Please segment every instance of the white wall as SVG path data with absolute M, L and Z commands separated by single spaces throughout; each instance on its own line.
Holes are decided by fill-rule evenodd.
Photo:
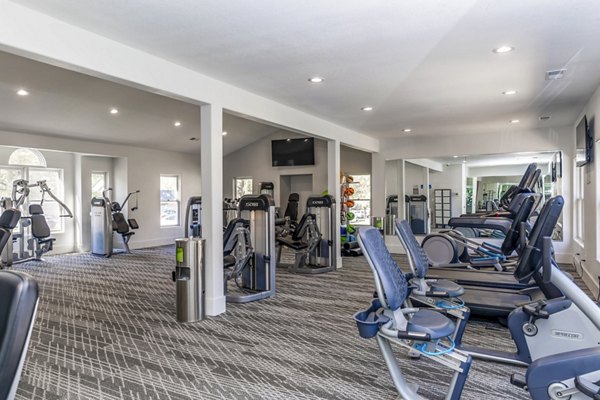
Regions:
M 586 175 L 584 190 L 584 207 L 583 218 L 584 224 L 583 243 L 574 242 L 574 251 L 580 255 L 580 258 L 584 260 L 582 263 L 584 281 L 591 287 L 596 294 L 598 293 L 598 282 L 600 275 L 600 251 L 598 229 L 600 219 L 600 215 L 597 211 L 600 201 L 600 184 L 598 181 L 600 175 L 597 170 L 600 168 L 600 151 L 598 150 L 600 137 L 599 126 L 597 120 L 600 116 L 600 87 L 599 87 L 584 108 L 582 112 L 572 126 L 572 134 L 573 146 L 575 142 L 575 127 L 578 122 L 585 114 L 590 125 L 594 127 L 594 159 L 593 163 L 584 167 Z M 569 212 L 573 213 L 574 209 L 569 209 Z
M 413 195 L 413 190 L 414 186 L 418 186 L 419 193 L 417 194 L 422 194 L 428 196 L 428 189 L 427 168 L 414 164 L 410 162 L 406 161 L 405 164 L 405 172 L 404 176 L 405 182 L 405 193 L 408 195 Z
M 275 183 L 274 194 L 275 206 L 280 206 L 280 176 L 285 175 L 312 175 L 312 193 L 320 194 L 327 189 L 327 142 L 320 139 L 315 139 L 315 165 L 309 166 L 285 167 L 273 167 L 271 157 L 271 140 L 298 138 L 298 134 L 285 131 L 280 131 L 261 139 L 244 148 L 225 156 L 223 162 L 223 197 L 233 197 L 233 178 L 238 177 L 253 177 L 253 191 L 257 194 L 259 181 L 269 181 Z M 285 203 L 281 205 L 285 209 Z
M 68 153 L 50 152 L 54 155 L 67 154 L 69 162 L 64 162 L 65 176 L 65 190 L 68 182 L 73 182 L 76 168 L 72 153 L 79 153 L 83 155 L 100 155 L 115 158 L 113 169 L 115 194 L 120 202 L 128 192 L 137 189 L 141 191 L 139 198 L 139 209 L 134 213 L 130 213 L 130 217 L 136 218 L 140 226 L 130 243 L 132 249 L 173 243 L 174 239 L 183 236 L 183 227 L 160 228 L 160 199 L 159 178 L 160 174 L 172 174 L 181 176 L 182 190 L 182 202 L 181 213 L 185 213 L 185 203 L 188 197 L 201 192 L 200 177 L 200 156 L 135 147 L 53 137 L 33 134 L 9 132 L 0 130 L 0 145 L 35 148 L 45 150 L 60 150 Z M 73 251 L 75 242 L 74 233 L 75 229 L 73 225 L 62 238 L 57 238 L 56 247 L 62 251 Z M 89 194 L 80 193 L 81 209 L 91 200 Z M 66 194 L 65 201 L 69 208 L 73 206 L 73 198 L 79 194 Z M 81 232 L 89 231 L 90 227 L 81 224 Z M 52 155 L 48 160 L 49 167 L 56 161 Z M 82 192 L 90 185 L 83 183 L 81 187 Z M 80 157 L 83 163 L 84 157 Z M 84 180 L 84 174 L 80 175 Z
M 443 172 L 437 172 L 430 169 L 429 182 L 432 188 L 430 199 L 430 209 L 435 210 L 433 203 L 434 198 L 433 194 L 433 190 L 438 189 L 450 189 L 452 193 L 451 204 L 451 216 L 453 217 L 458 216 L 466 212 L 465 188 L 466 184 L 465 167 L 461 164 L 444 166 Z M 432 221 L 434 221 L 434 216 L 432 216 Z
M 371 175 L 371 153 L 355 149 L 345 146 L 340 146 L 340 167 L 342 172 L 357 175 Z

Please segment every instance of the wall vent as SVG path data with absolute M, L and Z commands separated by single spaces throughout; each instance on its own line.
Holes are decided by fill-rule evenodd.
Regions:
M 563 79 L 567 71 L 566 69 L 557 69 L 559 70 L 555 70 L 547 71 L 545 75 L 545 80 L 556 80 Z

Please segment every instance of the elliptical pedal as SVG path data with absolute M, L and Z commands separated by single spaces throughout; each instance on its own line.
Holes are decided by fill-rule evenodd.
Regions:
M 513 373 L 511 376 L 510 380 L 511 384 L 520 388 L 523 389 L 527 390 L 527 384 L 525 375 L 518 373 Z

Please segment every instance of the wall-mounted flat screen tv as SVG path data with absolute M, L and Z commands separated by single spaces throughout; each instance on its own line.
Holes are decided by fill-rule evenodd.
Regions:
M 576 166 L 582 166 L 586 164 L 591 161 L 589 158 L 590 157 L 589 150 L 590 144 L 587 142 L 589 141 L 588 134 L 588 123 L 585 115 L 581 120 L 576 127 Z
M 276 167 L 285 166 L 293 166 L 314 165 L 315 161 L 314 156 L 314 138 L 300 138 L 298 139 L 294 139 L 272 140 L 272 166 Z

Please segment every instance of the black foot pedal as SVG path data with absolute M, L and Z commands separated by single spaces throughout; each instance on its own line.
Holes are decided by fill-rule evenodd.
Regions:
M 527 385 L 526 378 L 523 374 L 514 373 L 513 375 L 512 373 L 510 380 L 511 384 L 512 384 L 520 388 L 525 389 Z

